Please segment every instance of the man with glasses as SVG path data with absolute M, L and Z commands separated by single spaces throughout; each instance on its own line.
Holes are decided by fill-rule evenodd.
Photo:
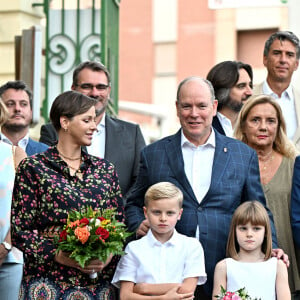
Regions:
M 111 88 L 111 84 L 110 75 L 106 67 L 100 63 L 92 61 L 87 61 L 80 64 L 73 72 L 73 77 L 72 90 L 75 90 L 90 97 L 98 100 L 96 107 L 96 115 L 97 131 L 93 136 L 93 141 L 91 146 L 87 147 L 87 152 L 93 155 L 106 159 L 115 165 L 118 175 L 123 196 L 126 196 L 126 194 L 135 181 L 137 176 L 140 154 L 141 149 L 146 145 L 140 129 L 139 125 L 127 122 L 111 117 L 106 114 L 106 108 L 108 104 Z M 50 145 L 54 145 L 58 139 L 54 128 L 51 123 L 41 126 L 41 134 L 40 141 Z
M 276 99 L 281 107 L 287 126 L 287 135 L 296 145 L 300 150 L 300 92 L 295 89 L 291 84 L 292 75 L 297 69 L 299 64 L 300 50 L 300 45 L 298 37 L 290 31 L 279 31 L 272 34 L 265 43 L 263 57 L 263 61 L 264 65 L 267 69 L 267 79 L 253 88 L 253 95 L 262 94 L 270 95 Z

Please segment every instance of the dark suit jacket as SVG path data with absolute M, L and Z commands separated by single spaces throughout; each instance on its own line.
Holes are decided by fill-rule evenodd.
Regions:
M 184 196 L 183 207 L 183 213 L 176 226 L 178 232 L 194 237 L 198 225 L 200 236 L 200 241 L 203 247 L 205 256 L 205 266 L 208 277 L 208 281 L 205 287 L 206 291 L 211 294 L 215 264 L 225 257 L 226 246 L 232 214 L 241 203 L 248 200 L 259 200 L 265 207 L 265 199 L 260 181 L 258 162 L 256 152 L 240 141 L 216 133 L 216 146 L 213 164 L 211 185 L 206 195 L 199 205 L 184 170 L 184 164 L 181 147 L 181 130 L 174 135 L 167 137 L 144 148 L 141 154 L 141 163 L 138 178 L 127 200 L 125 211 L 127 223 L 130 231 L 135 231 L 144 218 L 142 207 L 145 192 L 149 186 L 157 182 L 166 181 L 172 182 L 182 190 Z M 273 220 L 270 213 L 275 245 L 277 242 Z
M 135 181 L 137 176 L 140 157 L 140 152 L 145 145 L 145 142 L 140 129 L 139 125 L 112 118 L 106 115 L 105 124 L 106 135 L 105 154 L 104 158 L 111 162 L 115 165 L 118 175 L 123 196 L 125 196 L 128 191 Z M 46 124 L 41 127 L 41 132 L 40 141 L 52 146 L 57 143 L 57 134 L 52 124 Z
M 29 141 L 27 145 L 26 150 L 25 150 L 28 156 L 34 155 L 34 154 L 46 151 L 48 149 L 48 145 L 45 144 L 40 142 L 35 141 L 30 138 L 29 137 Z
M 214 116 L 213 118 L 212 125 L 214 128 L 215 129 L 221 134 L 224 135 L 226 135 L 224 130 L 217 116 Z
M 298 248 L 300 248 L 300 156 L 297 156 L 295 160 L 293 178 L 292 186 L 291 199 L 291 217 L 293 234 L 295 242 Z

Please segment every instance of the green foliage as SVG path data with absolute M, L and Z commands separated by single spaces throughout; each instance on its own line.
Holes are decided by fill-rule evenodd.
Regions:
M 111 254 L 116 255 L 123 255 L 124 253 L 123 248 L 125 240 L 132 234 L 126 230 L 126 226 L 122 223 L 117 221 L 115 217 L 116 213 L 116 209 L 93 210 L 91 206 L 83 209 L 80 211 L 72 210 L 69 212 L 67 222 L 59 236 L 55 237 L 55 243 L 57 244 L 57 248 L 56 252 L 60 251 L 68 252 L 70 257 L 77 261 L 81 267 L 85 267 L 91 259 L 98 259 L 105 262 Z

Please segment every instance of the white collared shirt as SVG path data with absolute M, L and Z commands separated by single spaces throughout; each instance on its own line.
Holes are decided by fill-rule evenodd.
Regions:
M 205 284 L 207 276 L 205 270 L 204 256 L 203 249 L 200 243 L 197 239 L 180 234 L 175 230 L 170 240 L 162 244 L 154 236 L 150 228 L 147 235 L 138 240 L 130 242 L 126 247 L 124 255 L 119 262 L 112 281 L 115 286 L 120 287 L 120 281 L 129 281 L 135 283 L 182 283 L 184 279 L 192 277 L 198 277 L 198 284 Z
M 209 137 L 206 143 L 197 147 L 193 144 L 187 140 L 182 131 L 181 132 L 181 145 L 184 163 L 185 173 L 191 185 L 195 195 L 200 204 L 209 189 L 211 183 L 211 179 L 213 162 L 215 150 L 215 133 L 213 128 Z
M 264 94 L 272 96 L 277 101 L 281 108 L 286 124 L 287 134 L 288 138 L 292 140 L 296 131 L 298 124 L 296 110 L 294 101 L 294 97 L 291 84 L 284 92 L 283 92 L 280 98 L 277 94 L 275 94 L 269 86 L 267 82 L 268 81 L 264 81 L 262 89 Z
M 233 137 L 233 131 L 232 124 L 229 118 L 226 117 L 226 116 L 219 112 L 217 112 L 217 117 L 219 120 L 221 124 L 226 136 L 231 137 Z
M 20 141 L 19 139 L 18 146 L 21 148 L 25 151 L 29 141 L 29 133 L 27 133 Z M 14 144 L 1 132 L 1 140 L 6 143 L 12 145 Z
M 100 158 L 104 158 L 105 156 L 105 143 L 106 139 L 105 124 L 105 113 L 104 113 L 102 118 L 98 125 L 97 126 L 97 131 L 95 131 L 93 135 L 92 143 L 91 145 L 86 147 L 89 154 L 96 156 Z

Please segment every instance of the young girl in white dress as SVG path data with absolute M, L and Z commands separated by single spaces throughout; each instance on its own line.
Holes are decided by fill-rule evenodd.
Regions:
M 228 258 L 224 259 L 217 264 L 215 270 L 214 279 L 213 298 L 221 293 L 221 285 L 228 291 L 234 292 L 244 287 L 251 298 L 255 298 L 265 300 L 284 300 L 291 299 L 291 296 L 288 281 L 287 267 L 283 261 L 274 257 L 271 258 L 272 246 L 272 240 L 271 231 L 268 214 L 262 204 L 257 201 L 247 201 L 240 205 L 236 210 L 232 219 L 226 250 Z

